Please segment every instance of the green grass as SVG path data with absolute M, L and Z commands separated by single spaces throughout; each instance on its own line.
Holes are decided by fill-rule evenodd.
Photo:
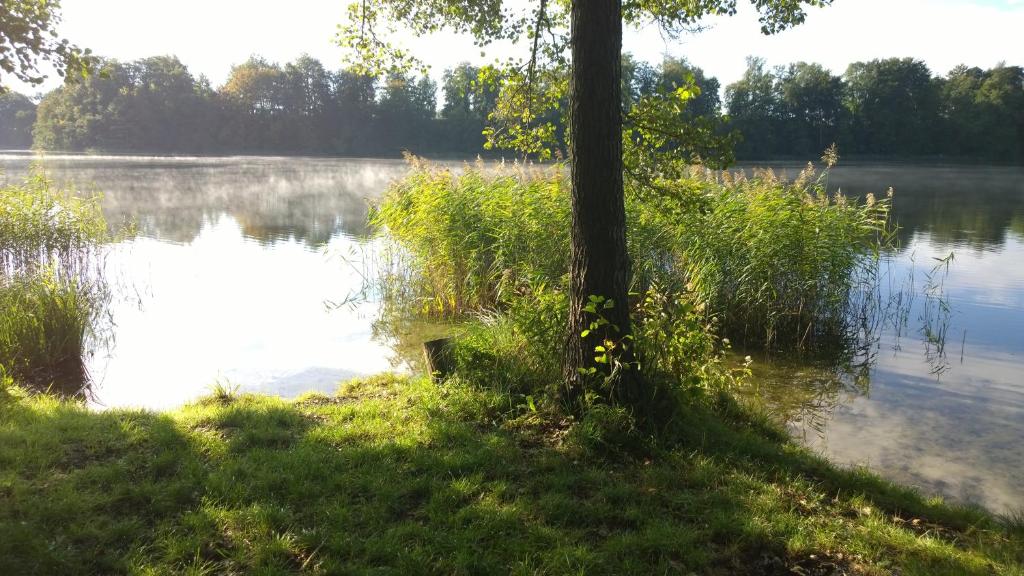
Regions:
M 710 574 L 1023 574 L 1024 544 L 1019 526 L 1012 531 L 981 511 L 947 506 L 859 471 L 844 472 L 784 440 L 782 436 L 728 401 L 682 401 L 677 423 L 658 443 L 638 452 L 592 451 L 581 426 L 524 408 L 507 408 L 506 396 L 455 379 L 438 386 L 425 379 L 384 376 L 348 383 L 335 396 L 311 395 L 295 401 L 224 393 L 170 413 L 117 410 L 98 412 L 47 396 L 24 397 L 0 406 L 0 573 L 7 574 Z

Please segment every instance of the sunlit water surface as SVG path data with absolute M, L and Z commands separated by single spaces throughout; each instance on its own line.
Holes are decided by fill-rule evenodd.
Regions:
M 272 158 L 176 158 L 55 156 L 43 161 L 50 178 L 103 194 L 102 206 L 109 223 L 131 222 L 138 231 L 133 239 L 115 245 L 105 265 L 114 294 L 110 312 L 112 327 L 109 346 L 99 346 L 89 363 L 96 406 L 170 408 L 207 393 L 215 383 L 250 391 L 293 396 L 310 390 L 333 391 L 341 379 L 391 369 L 394 356 L 386 342 L 373 338 L 372 324 L 378 310 L 372 301 L 353 306 L 334 306 L 361 289 L 374 244 L 365 241 L 368 203 L 407 169 L 402 161 Z M 27 156 L 0 156 L 8 181 L 21 177 L 29 165 Z
M 899 250 L 881 266 L 882 301 L 902 293 L 902 324 L 890 317 L 880 330 L 867 368 L 811 365 L 802 362 L 761 359 L 755 366 L 755 394 L 788 423 L 791 431 L 838 463 L 868 466 L 892 479 L 963 502 L 979 503 L 998 511 L 1024 510 L 1024 169 L 995 167 L 840 166 L 831 174 L 829 185 L 853 196 L 895 188 L 893 219 L 899 224 Z M 799 168 L 791 165 L 787 171 L 793 176 Z M 948 266 L 939 262 L 953 254 Z M 928 333 L 945 337 L 929 340 Z
M 112 249 L 107 267 L 114 288 L 112 342 L 89 361 L 97 407 L 134 406 L 160 408 L 176 406 L 205 394 L 217 380 L 245 390 L 292 396 L 311 390 L 331 391 L 342 378 L 390 369 L 396 360 L 389 342 L 372 334 L 378 307 L 370 299 L 357 306 L 330 306 L 361 288 L 375 246 L 363 240 L 368 203 L 407 169 L 401 161 L 279 158 L 172 158 L 51 156 L 43 162 L 50 177 L 104 193 L 103 207 L 109 222 L 133 221 L 139 234 Z M 1015 168 L 856 165 L 835 169 L 829 184 L 853 196 L 895 188 L 895 218 L 901 226 L 899 250 L 883 267 L 883 291 L 912 289 L 903 326 L 882 328 L 867 369 L 758 358 L 755 393 L 809 445 L 843 464 L 866 465 L 892 479 L 958 500 L 980 503 L 1002 512 L 1024 507 L 1024 171 Z M 17 154 L 0 154 L 1 179 L 16 180 L 25 174 L 31 158 Z M 948 314 L 924 294 L 933 266 L 953 252 L 948 269 L 932 275 L 932 284 L 949 308 Z M 945 332 L 943 348 L 928 342 L 927 330 Z M 782 166 L 794 176 L 799 166 Z

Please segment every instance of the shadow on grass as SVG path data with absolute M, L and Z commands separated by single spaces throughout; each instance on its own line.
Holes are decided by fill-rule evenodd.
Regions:
M 983 512 L 946 508 L 862 473 L 840 471 L 762 431 L 746 414 L 727 404 L 714 411 L 691 405 L 683 411 L 677 443 L 645 457 L 595 457 L 567 445 L 541 441 L 543 425 L 509 427 L 481 392 L 432 386 L 426 382 L 387 379 L 336 397 L 317 396 L 290 403 L 263 397 L 209 400 L 171 414 L 117 411 L 97 413 L 49 399 L 29 400 L 0 416 L 0 574 L 190 573 L 560 574 L 688 573 L 745 574 L 825 574 L 887 573 L 964 574 L 1019 570 L 1020 553 Z

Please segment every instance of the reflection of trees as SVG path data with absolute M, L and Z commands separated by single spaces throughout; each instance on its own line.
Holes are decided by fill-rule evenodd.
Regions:
M 237 221 L 246 237 L 268 244 L 293 239 L 314 247 L 322 246 L 337 233 L 358 235 L 366 232 L 367 199 L 379 195 L 392 179 L 405 172 L 405 163 L 398 161 L 289 158 L 172 159 L 174 158 L 47 158 L 45 165 L 48 173 L 57 180 L 72 181 L 81 188 L 101 191 L 104 197 L 103 206 L 108 222 L 117 223 L 129 220 L 137 224 L 140 235 L 177 242 L 189 242 L 195 239 L 205 224 L 227 213 Z M 27 166 L 27 160 L 6 168 L 13 175 Z
M 889 164 L 860 165 L 853 163 L 839 165 L 831 170 L 828 182 L 830 191 L 840 189 L 849 197 L 863 197 L 869 192 L 880 198 L 891 186 L 895 191 L 892 219 L 900 227 L 898 237 L 901 246 L 906 246 L 916 233 L 927 233 L 938 246 L 966 245 L 975 249 L 998 247 L 1005 243 L 1008 230 L 1024 234 L 1024 168 L 1018 167 L 936 165 L 932 166 Z M 804 166 L 800 164 L 785 164 L 773 163 L 772 167 L 785 176 L 795 178 Z
M 899 237 L 901 245 L 906 245 L 915 233 L 926 232 L 940 245 L 966 244 L 976 249 L 1001 246 L 1006 240 L 1006 232 L 1012 229 L 1014 221 L 1024 218 L 1024 170 L 1018 167 L 956 166 L 915 167 L 911 166 L 854 166 L 836 167 L 830 176 L 830 186 L 840 188 L 849 195 L 863 195 L 871 191 L 877 195 L 892 186 L 895 190 L 893 219 L 900 226 Z

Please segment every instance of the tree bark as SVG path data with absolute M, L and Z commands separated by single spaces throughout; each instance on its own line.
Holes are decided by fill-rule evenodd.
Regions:
M 571 42 L 572 58 L 569 123 L 572 213 L 569 324 L 563 364 L 564 386 L 561 399 L 571 406 L 577 406 L 591 376 L 582 375 L 580 369 L 597 368 L 597 378 L 609 375 L 610 365 L 594 362 L 594 349 L 606 339 L 629 344 L 618 360 L 628 363 L 633 361 L 632 342 L 624 339 L 631 334 L 628 299 L 631 269 L 627 248 L 623 182 L 621 84 L 622 17 L 621 0 L 573 0 L 571 8 Z M 634 369 L 619 371 L 606 394 L 615 402 L 638 405 L 644 398 L 643 386 Z M 602 316 L 618 329 L 607 327 L 582 336 L 596 316 L 583 311 L 590 296 L 600 296 L 614 301 L 614 307 L 601 310 Z

